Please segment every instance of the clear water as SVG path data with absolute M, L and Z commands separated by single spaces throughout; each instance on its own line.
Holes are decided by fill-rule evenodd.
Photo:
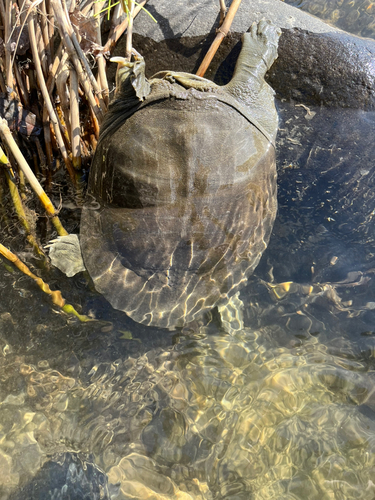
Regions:
M 172 332 L 141 326 L 115 311 L 93 289 L 83 275 L 67 280 L 56 270 L 45 271 L 29 253 L 19 253 L 53 287 L 61 288 L 63 295 L 79 309 L 97 320 L 83 324 L 58 312 L 35 285 L 2 262 L 0 316 L 0 498 L 16 500 L 74 498 L 214 500 L 265 499 L 373 500 L 375 496 L 375 307 L 374 154 L 375 113 L 307 108 L 279 102 L 280 130 L 278 138 L 279 210 L 270 244 L 249 284 L 241 293 L 242 306 L 237 302 L 237 311 L 243 315 L 244 327 L 230 335 L 222 329 L 215 313 L 210 324 L 190 332 Z M 61 214 L 70 232 L 77 223 L 79 212 L 66 205 Z M 17 251 L 19 241 L 12 236 L 12 220 L 9 214 L 7 242 Z
M 375 38 L 375 3 L 370 0 L 283 0 L 288 4 L 292 5 L 312 14 L 341 29 L 362 37 Z

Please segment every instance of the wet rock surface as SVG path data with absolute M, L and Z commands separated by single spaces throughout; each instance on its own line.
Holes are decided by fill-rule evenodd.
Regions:
M 269 73 L 268 81 L 275 90 L 280 98 L 293 99 L 299 102 L 311 103 L 328 107 L 356 108 L 366 110 L 375 110 L 375 42 L 339 32 L 335 33 L 313 33 L 296 28 L 291 30 L 283 30 L 283 34 L 280 39 L 279 52 L 279 57 Z
M 268 74 L 268 80 L 277 93 L 277 97 L 327 106 L 349 107 L 370 110 L 375 109 L 375 42 L 369 39 L 363 39 L 343 32 L 306 13 L 277 0 L 260 2 L 252 2 L 244 0 L 237 13 L 229 34 L 220 47 L 205 76 L 219 84 L 227 83 L 231 76 L 240 48 L 240 40 L 242 33 L 248 31 L 252 23 L 264 17 L 270 20 L 283 29 L 279 44 L 278 58 Z M 135 23 L 136 34 L 134 44 L 145 58 L 147 75 L 150 76 L 161 69 L 195 72 L 213 40 L 218 26 L 218 6 L 210 1 L 203 6 L 200 2 L 174 2 L 173 5 L 165 0 L 155 1 L 149 3 L 147 8 L 157 20 L 157 25 L 144 13 L 138 16 Z M 118 56 L 124 54 L 124 45 L 120 44 L 115 51 Z M 115 68 L 111 68 L 110 73 L 114 79 Z

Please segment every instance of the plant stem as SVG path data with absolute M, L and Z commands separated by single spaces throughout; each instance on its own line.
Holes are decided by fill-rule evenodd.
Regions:
M 227 9 L 226 5 L 225 0 L 219 0 L 220 2 L 220 26 L 221 26 L 224 20 L 226 15 Z
M 65 312 L 69 314 L 72 314 L 78 318 L 81 322 L 93 321 L 92 319 L 84 315 L 80 315 L 71 304 L 67 304 L 60 291 L 58 290 L 51 290 L 48 284 L 44 282 L 41 278 L 32 273 L 28 267 L 16 255 L 0 243 L 0 254 L 4 256 L 7 260 L 11 262 L 23 273 L 33 279 L 42 291 L 50 296 L 52 300 L 53 304 L 59 307 Z
M 96 56 L 98 67 L 98 73 L 100 85 L 104 101 L 106 106 L 108 107 L 109 101 L 109 93 L 107 77 L 106 72 L 106 62 L 104 57 L 102 53 L 100 53 Z M 101 25 L 99 17 L 97 17 L 96 34 L 96 43 L 100 46 L 102 45 L 101 32 Z M 93 12 L 94 10 L 94 16 L 98 16 L 105 2 L 95 2 Z
M 5 35 L 4 33 L 5 41 L 5 61 L 6 81 L 6 85 L 13 89 L 13 79 L 11 59 L 12 59 L 11 54 L 11 45 L 10 41 L 11 29 L 12 4 L 12 0 L 5 0 Z M 0 0 L 1 2 L 4 0 Z
M 50 216 L 52 221 L 59 235 L 62 236 L 69 234 L 63 227 L 57 215 L 55 208 L 37 179 L 29 166 L 14 139 L 10 131 L 6 119 L 0 119 L 0 133 L 15 159 L 19 167 L 24 173 L 32 188 L 39 198 L 45 209 Z
M 233 0 L 223 23 L 219 29 L 218 28 L 217 34 L 211 46 L 203 60 L 197 72 L 197 76 L 203 77 L 208 68 L 222 41 L 228 33 L 233 20 L 236 13 L 241 3 L 241 0 Z
M 11 197 L 13 202 L 14 207 L 18 217 L 27 234 L 26 238 L 33 248 L 36 254 L 45 257 L 44 252 L 40 248 L 33 234 L 32 236 L 30 225 L 27 219 L 23 206 L 20 194 L 18 189 L 16 185 L 10 176 L 8 171 L 6 171 L 6 175 Z
M 56 21 L 59 29 L 60 35 L 64 43 L 66 49 L 72 61 L 77 73 L 80 82 L 85 92 L 88 101 L 99 123 L 101 123 L 103 119 L 103 113 L 102 111 L 96 102 L 92 91 L 90 83 L 83 69 L 74 47 L 71 37 L 69 35 L 65 17 L 61 4 L 58 0 L 50 0 L 53 6 Z
M 49 72 L 51 70 L 52 62 L 50 48 L 50 40 L 48 26 L 47 20 L 48 21 L 46 5 L 45 0 L 43 0 L 40 6 L 41 12 L 41 28 L 45 50 L 47 61 L 48 68 Z
M 115 46 L 117 42 L 120 37 L 128 27 L 128 20 L 126 17 L 125 20 L 120 24 L 116 26 L 110 34 L 106 43 L 102 50 L 105 55 L 107 52 L 112 53 Z M 147 2 L 149 0 L 143 0 L 134 10 L 134 18 L 135 18 Z
M 51 120 L 59 147 L 69 174 L 74 185 L 76 184 L 75 176 L 68 155 L 61 133 L 59 123 L 48 92 L 44 78 L 36 43 L 33 14 L 31 14 L 29 18 L 28 24 L 30 43 L 32 51 L 34 64 L 36 69 L 39 86 L 43 96 L 44 102 L 47 108 L 50 119 Z
M 130 5 L 128 16 L 128 24 L 126 42 L 126 56 L 125 56 L 128 61 L 131 61 L 132 51 L 132 39 L 133 27 L 134 13 L 135 5 L 134 0 L 127 0 Z
M 78 169 L 82 168 L 81 167 L 81 162 L 80 139 L 80 122 L 79 107 L 78 84 L 78 80 L 77 75 L 73 67 L 70 70 L 70 103 L 71 113 L 70 117 L 71 131 L 72 157 L 73 166 Z

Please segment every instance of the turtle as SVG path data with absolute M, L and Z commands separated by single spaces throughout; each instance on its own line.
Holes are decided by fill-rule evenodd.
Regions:
M 277 211 L 275 144 L 278 122 L 273 89 L 266 83 L 264 76 L 277 57 L 277 47 L 281 30 L 265 19 L 253 24 L 242 37 L 242 46 L 231 81 L 223 86 L 189 73 L 166 71 L 159 72 L 149 80 L 145 77 L 145 61 L 136 53 L 132 61 L 117 57 L 116 94 L 103 122 L 88 181 L 87 200 L 82 210 L 79 241 L 72 236 L 55 242 L 50 251 L 52 262 L 70 275 L 86 267 L 96 288 L 115 309 L 121 310 L 138 323 L 174 330 L 192 323 L 216 306 L 221 307 L 239 292 L 257 265 L 268 243 Z M 61 256 L 67 249 L 74 266 Z M 84 266 L 75 255 L 82 251 Z

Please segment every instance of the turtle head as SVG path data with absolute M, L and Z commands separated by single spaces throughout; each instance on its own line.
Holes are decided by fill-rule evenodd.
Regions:
M 109 60 L 118 64 L 116 75 L 116 97 L 124 99 L 130 98 L 135 95 L 139 100 L 143 100 L 150 92 L 150 86 L 145 76 L 145 63 L 143 57 L 137 54 L 134 61 L 130 61 L 126 58 L 122 57 L 113 57 Z

